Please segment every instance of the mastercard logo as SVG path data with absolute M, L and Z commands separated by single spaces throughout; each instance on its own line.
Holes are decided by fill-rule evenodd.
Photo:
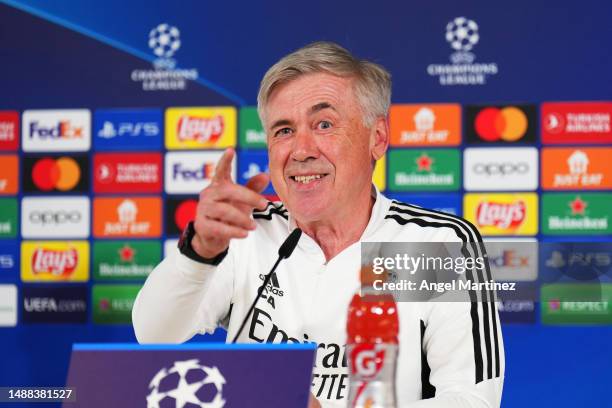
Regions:
M 528 121 L 527 117 L 523 111 L 516 107 L 511 106 L 502 108 L 490 107 L 481 110 L 476 116 L 474 124 L 475 130 L 478 135 L 481 139 L 489 142 L 500 141 L 513 142 L 519 140 L 526 134 L 528 127 Z
M 37 188 L 43 191 L 51 191 L 55 189 L 61 191 L 68 191 L 73 189 L 79 182 L 81 178 L 81 170 L 79 165 L 72 157 L 61 157 L 59 158 L 44 158 L 36 162 L 32 169 L 32 181 Z
M 179 204 L 174 215 L 175 224 L 181 232 L 185 228 L 189 222 L 195 218 L 196 211 L 197 207 L 197 200 L 188 200 Z

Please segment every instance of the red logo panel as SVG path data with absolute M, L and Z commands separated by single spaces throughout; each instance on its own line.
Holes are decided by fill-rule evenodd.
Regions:
M 19 147 L 19 113 L 16 111 L 0 111 L 0 151 L 16 151 Z
M 159 193 L 162 189 L 162 157 L 160 153 L 99 153 L 94 156 L 94 180 L 93 189 L 95 193 Z
M 558 103 L 543 103 L 541 110 L 541 122 L 542 142 L 553 144 L 576 143 L 588 143 L 607 144 L 612 143 L 612 102 L 576 102 L 572 103 L 560 102 Z

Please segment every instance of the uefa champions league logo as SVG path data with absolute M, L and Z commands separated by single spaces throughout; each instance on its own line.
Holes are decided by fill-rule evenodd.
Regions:
M 197 359 L 183 361 L 176 361 L 170 369 L 165 367 L 158 371 L 149 384 L 149 393 L 147 397 L 147 408 L 160 408 L 165 407 L 182 408 L 186 407 L 215 408 L 221 408 L 226 404 L 222 394 L 225 379 L 216 367 L 202 366 Z
M 475 58 L 474 54 L 470 53 L 474 46 L 478 43 L 479 39 L 478 27 L 477 23 L 464 17 L 457 17 L 446 25 L 446 39 L 451 46 L 456 52 L 450 56 L 453 63 L 462 63 L 460 62 L 472 63 Z
M 172 58 L 181 45 L 180 32 L 176 27 L 163 23 L 162 23 L 150 31 L 148 44 L 152 51 L 159 59 L 155 61 L 155 67 L 160 68 L 173 69 L 177 63 Z

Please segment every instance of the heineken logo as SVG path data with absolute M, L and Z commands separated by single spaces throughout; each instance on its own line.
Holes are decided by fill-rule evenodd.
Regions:
M 435 150 L 393 150 L 388 153 L 389 161 L 390 189 L 397 191 L 435 190 L 442 191 L 459 190 L 459 152 L 452 149 L 437 149 Z
M 111 242 L 94 242 L 93 255 L 94 275 L 97 280 L 140 280 L 145 279 L 161 259 L 161 243 L 153 241 L 115 241 Z
M 583 193 L 579 194 L 543 194 L 542 198 L 543 210 L 543 232 L 547 234 L 557 234 L 561 235 L 568 234 L 608 234 L 612 233 L 612 228 L 609 221 L 609 212 L 606 208 L 612 199 L 612 194 L 608 193 Z

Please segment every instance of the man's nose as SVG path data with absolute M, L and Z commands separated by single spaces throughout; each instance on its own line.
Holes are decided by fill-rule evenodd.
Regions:
M 306 130 L 298 130 L 295 135 L 293 139 L 293 144 L 291 154 L 291 158 L 296 161 L 305 161 L 309 159 L 315 159 L 319 157 L 319 150 L 315 140 L 314 139 L 314 135 L 310 132 Z

